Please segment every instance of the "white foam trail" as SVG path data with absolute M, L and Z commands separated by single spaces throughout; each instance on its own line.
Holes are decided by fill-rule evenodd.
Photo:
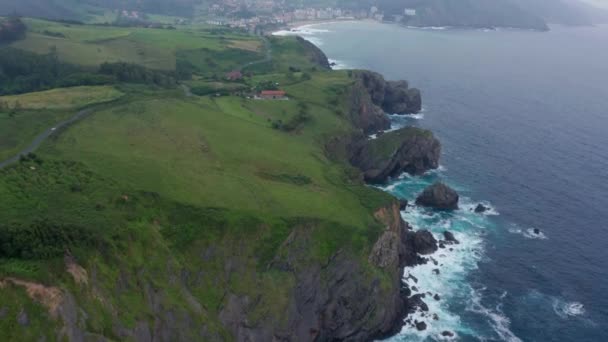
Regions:
M 321 33 L 327 33 L 332 31 L 325 29 L 316 29 L 311 26 L 315 25 L 316 24 L 313 24 L 309 25 L 305 25 L 290 29 L 291 30 L 281 30 L 273 32 L 272 35 L 278 36 L 299 35 L 303 36 L 306 35 L 315 35 Z
M 333 59 L 328 59 L 328 60 L 330 63 L 332 69 L 335 70 L 339 70 L 352 69 L 348 64 L 342 61 L 337 60 Z
M 460 202 L 459 207 L 463 210 L 471 212 L 475 212 L 475 210 L 478 204 L 482 204 L 486 209 L 483 213 L 477 213 L 478 215 L 491 216 L 496 216 L 500 215 L 500 214 L 496 208 L 491 205 L 492 204 L 487 201 L 482 201 L 480 202 L 467 202 L 461 203 Z
M 412 205 L 416 195 L 435 180 L 443 178 L 444 165 L 437 169 L 422 176 L 414 176 L 403 174 L 393 182 L 382 189 L 408 199 L 410 204 L 400 215 L 415 229 L 427 229 L 439 240 L 443 240 L 443 232 L 449 229 L 460 243 L 446 245 L 428 257 L 430 261 L 426 264 L 404 269 L 404 281 L 414 294 L 425 294 L 424 301 L 429 308 L 428 312 L 418 311 L 408 316 L 400 333 L 390 340 L 398 341 L 458 340 L 464 336 L 473 336 L 483 339 L 475 330 L 462 321 L 458 313 L 451 310 L 451 306 L 456 305 L 473 306 L 470 287 L 467 283 L 467 277 L 470 272 L 478 268 L 478 263 L 485 258 L 483 238 L 488 227 L 492 226 L 488 216 L 498 215 L 498 211 L 487 201 L 482 202 L 488 209 L 487 214 L 481 215 L 473 211 L 478 202 L 461 196 L 460 209 L 452 212 L 440 212 Z M 508 329 L 508 320 L 501 313 L 481 310 L 480 306 L 474 306 L 481 315 L 489 318 L 487 323 L 510 341 L 520 341 Z M 427 328 L 419 332 L 415 325 L 416 321 L 425 323 Z M 442 336 L 443 331 L 453 332 L 455 336 Z M 434 298 L 435 294 L 439 294 L 439 301 Z
M 549 238 L 544 234 L 544 232 L 540 231 L 537 233 L 534 232 L 535 228 L 525 228 L 527 229 L 522 228 L 515 224 L 511 224 L 510 228 L 507 230 L 511 233 L 520 235 L 528 239 L 534 239 L 545 240 Z
M 510 321 L 508 317 L 506 317 L 502 311 L 501 304 L 499 304 L 493 309 L 485 307 L 482 303 L 482 296 L 480 292 L 486 289 L 485 288 L 477 291 L 471 288 L 471 300 L 470 304 L 467 308 L 469 311 L 486 316 L 489 320 L 489 322 L 495 332 L 497 333 L 501 340 L 512 342 L 521 342 L 523 341 L 510 330 Z M 505 297 L 507 293 L 503 293 L 501 299 Z
M 296 36 L 294 35 L 300 36 L 313 44 L 318 47 L 323 45 L 323 41 L 318 37 L 314 37 L 321 33 L 326 33 L 331 31 L 324 29 L 318 29 L 311 27 L 317 24 L 308 24 L 310 25 L 305 25 L 288 30 L 281 30 L 273 32 L 272 31 L 272 35 L 279 36 Z
M 475 214 L 467 210 L 458 210 L 451 213 L 433 211 L 410 204 L 401 216 L 415 229 L 427 229 L 431 231 L 437 240 L 443 240 L 443 232 L 448 230 L 453 233 L 459 244 L 446 245 L 427 257 L 431 260 L 425 264 L 412 267 L 405 268 L 403 280 L 409 287 L 413 294 L 425 294 L 424 300 L 429 308 L 428 312 L 418 311 L 408 316 L 400 334 L 391 340 L 402 341 L 452 340 L 458 339 L 459 333 L 474 337 L 476 333 L 462 322 L 460 316 L 450 310 L 450 302 L 467 302 L 469 294 L 467 289 L 466 278 L 471 271 L 477 268 L 478 263 L 484 258 L 483 237 L 483 231 L 487 225 L 485 216 Z M 399 184 L 419 182 L 425 183 L 429 180 L 408 176 L 400 182 L 396 182 L 383 188 L 388 191 L 397 191 Z M 418 331 L 415 326 L 416 321 L 426 323 L 426 330 Z M 452 337 L 441 335 L 446 330 L 456 335 Z M 465 206 L 472 206 L 472 203 L 465 202 Z M 439 295 L 439 301 L 434 298 L 435 294 Z
M 584 305 L 578 302 L 565 302 L 558 298 L 554 298 L 553 303 L 553 307 L 554 311 L 560 318 L 565 319 L 569 317 L 579 316 L 585 314 L 585 310 Z
M 412 26 L 407 26 L 405 27 L 410 29 L 427 30 L 444 30 L 449 29 L 449 27 L 443 26 L 428 26 L 424 27 Z

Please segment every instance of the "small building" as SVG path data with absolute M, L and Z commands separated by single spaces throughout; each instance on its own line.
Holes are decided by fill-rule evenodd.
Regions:
M 237 69 L 226 74 L 226 79 L 230 81 L 234 81 L 241 80 L 243 77 L 242 73 L 239 71 Z
M 281 90 L 263 90 L 262 92 L 261 90 L 259 97 L 262 99 L 271 99 L 275 100 L 280 99 L 286 99 L 286 92 Z

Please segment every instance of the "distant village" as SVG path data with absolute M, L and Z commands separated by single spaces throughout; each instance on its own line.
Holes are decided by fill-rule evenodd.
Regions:
M 281 26 L 296 22 L 311 21 L 342 20 L 356 20 L 369 19 L 379 21 L 385 21 L 400 22 L 406 16 L 416 16 L 416 9 L 405 8 L 401 14 L 395 15 L 386 15 L 375 6 L 365 9 L 349 9 L 329 7 L 320 8 L 316 7 L 296 8 L 291 8 L 281 1 L 265 0 L 241 2 L 230 0 L 219 2 L 208 6 L 206 23 L 213 25 L 219 25 L 253 30 L 258 27 L 271 26 Z

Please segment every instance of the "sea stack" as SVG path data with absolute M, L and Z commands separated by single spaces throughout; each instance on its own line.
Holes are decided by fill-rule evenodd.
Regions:
M 448 186 L 441 182 L 437 182 L 427 188 L 416 198 L 416 204 L 440 210 L 454 210 L 458 209 L 459 196 L 456 191 L 452 189 Z

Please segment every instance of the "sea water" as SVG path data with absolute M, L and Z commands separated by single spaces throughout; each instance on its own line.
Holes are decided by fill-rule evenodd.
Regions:
M 406 79 L 423 92 L 424 112 L 413 116 L 391 115 L 393 129 L 410 125 L 431 129 L 442 142 L 441 168 L 419 177 L 403 175 L 381 187 L 411 203 L 401 215 L 416 229 L 429 229 L 439 240 L 445 230 L 450 230 L 461 243 L 437 250 L 429 263 L 404 270 L 404 281 L 418 293 L 424 293 L 430 311 L 412 314 L 392 341 L 462 340 L 467 341 L 608 341 L 608 268 L 604 264 L 608 254 L 608 26 L 573 28 L 555 27 L 549 32 L 510 30 L 424 30 L 367 22 L 349 22 L 308 26 L 281 34 L 298 34 L 318 45 L 339 68 L 370 69 L 381 73 L 388 79 Z M 459 211 L 438 212 L 411 205 L 423 188 L 439 179 L 458 191 L 461 196 Z M 491 209 L 483 214 L 474 213 L 474 208 L 480 202 Z M 426 330 L 417 331 L 414 321 L 426 321 Z M 453 332 L 455 337 L 443 336 L 443 331 Z

